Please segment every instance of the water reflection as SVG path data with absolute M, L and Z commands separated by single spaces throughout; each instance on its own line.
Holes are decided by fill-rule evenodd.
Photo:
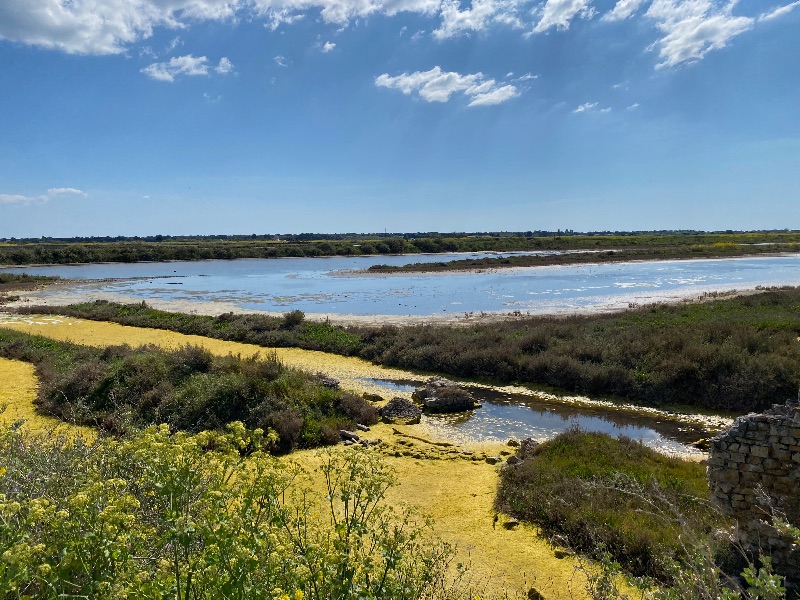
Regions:
M 482 386 L 469 385 L 469 389 L 483 404 L 482 408 L 472 411 L 454 414 L 426 415 L 426 423 L 447 436 L 476 442 L 503 441 L 512 438 L 516 439 L 533 438 L 541 441 L 549 439 L 571 427 L 577 426 L 586 431 L 606 433 L 615 437 L 623 436 L 642 441 L 645 445 L 667 453 L 701 454 L 689 444 L 709 435 L 708 431 L 699 426 L 650 415 L 599 407 L 568 404 L 527 395 L 506 393 Z M 411 391 L 422 382 L 410 380 L 398 380 L 370 379 L 366 381 L 386 388 L 389 392 Z

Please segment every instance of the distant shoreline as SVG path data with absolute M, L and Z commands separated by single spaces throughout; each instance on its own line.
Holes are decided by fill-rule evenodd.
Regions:
M 747 289 L 710 289 L 700 292 L 693 290 L 692 294 L 672 294 L 668 292 L 635 306 L 623 300 L 613 304 L 580 308 L 571 307 L 563 310 L 539 312 L 509 309 L 501 311 L 466 311 L 461 313 L 418 315 L 386 314 L 346 314 L 318 312 L 305 312 L 306 319 L 317 322 L 329 322 L 336 325 L 403 326 L 426 324 L 464 326 L 480 323 L 488 323 L 532 317 L 567 317 L 577 315 L 595 315 L 621 313 L 632 308 L 650 305 L 696 303 L 707 302 L 719 299 L 756 294 L 768 289 L 756 287 Z M 79 283 L 83 288 L 90 286 L 92 281 L 124 281 L 132 278 L 111 278 L 102 280 L 63 280 L 39 289 L 20 293 L 18 300 L 6 304 L 1 308 L 10 309 L 34 305 L 51 306 L 63 306 L 102 300 L 125 304 L 138 304 L 142 302 L 141 298 L 119 293 L 86 289 L 66 289 Z M 224 313 L 245 314 L 258 314 L 280 318 L 288 311 L 272 311 L 241 307 L 233 302 L 217 301 L 148 299 L 144 300 L 153 308 L 166 311 L 211 316 L 217 316 Z

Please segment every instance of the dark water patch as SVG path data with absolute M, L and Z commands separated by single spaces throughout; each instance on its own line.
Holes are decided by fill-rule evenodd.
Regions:
M 409 392 L 413 392 L 416 388 L 425 382 L 418 380 L 402 379 L 396 380 L 373 378 L 361 378 L 361 381 L 382 387 L 392 391 Z

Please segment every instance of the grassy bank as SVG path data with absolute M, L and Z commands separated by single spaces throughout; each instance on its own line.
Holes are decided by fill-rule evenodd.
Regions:
M 371 273 L 399 273 L 418 272 L 422 273 L 524 267 L 610 263 L 651 260 L 702 259 L 756 256 L 800 251 L 798 244 L 778 244 L 752 245 L 729 243 L 713 243 L 707 244 L 675 245 L 587 252 L 575 252 L 563 254 L 513 256 L 498 258 L 463 259 L 444 262 L 415 263 L 399 266 L 379 264 L 366 269 Z
M 541 527 L 544 534 L 573 548 L 599 558 L 605 550 L 629 572 L 670 583 L 675 563 L 685 563 L 691 559 L 691 546 L 717 528 L 725 526 L 725 519 L 710 506 L 705 470 L 702 465 L 661 455 L 639 443 L 626 438 L 614 439 L 604 434 L 570 430 L 522 454 L 520 463 L 502 470 L 496 503 L 498 509 Z
M 207 429 L 221 429 L 231 421 L 243 421 L 249 429 L 266 431 L 267 447 L 274 452 L 286 452 L 296 448 L 338 443 L 340 428 L 352 428 L 355 422 L 371 424 L 377 421 L 377 411 L 360 397 L 322 385 L 315 377 L 285 366 L 274 355 L 246 358 L 232 356 L 218 357 L 197 346 L 187 346 L 171 351 L 150 347 L 111 346 L 101 350 L 0 329 L 0 357 L 33 363 L 39 380 L 36 402 L 38 411 L 70 423 L 93 426 L 118 434 L 156 423 L 165 423 L 176 429 L 195 432 Z
M 564 318 L 523 317 L 496 323 L 457 327 L 430 325 L 368 327 L 354 326 L 344 327 L 304 320 L 301 313 L 289 313 L 283 318 L 255 315 L 224 314 L 217 317 L 173 313 L 151 309 L 144 304 L 120 305 L 102 301 L 64 307 L 29 307 L 19 312 L 56 314 L 161 329 L 270 347 L 296 347 L 361 357 L 381 365 L 439 373 L 466 378 L 545 385 L 580 393 L 613 396 L 651 405 L 683 405 L 739 412 L 756 411 L 797 396 L 800 379 L 796 366 L 800 361 L 800 288 L 790 288 L 700 303 L 646 307 L 611 315 L 576 316 Z

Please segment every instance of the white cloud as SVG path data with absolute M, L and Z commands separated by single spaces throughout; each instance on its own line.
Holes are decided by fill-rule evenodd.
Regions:
M 585 113 L 592 112 L 607 113 L 612 111 L 610 107 L 599 108 L 599 102 L 588 102 L 578 106 L 578 107 L 571 112 L 576 113 Z
M 662 61 L 657 67 L 671 67 L 700 60 L 710 51 L 724 48 L 731 39 L 753 27 L 754 18 L 732 15 L 737 0 L 732 0 L 721 6 L 719 0 L 654 0 L 645 16 L 656 21 L 656 26 L 664 35 L 650 47 L 657 48 Z
M 29 196 L 13 194 L 0 194 L 0 204 L 25 204 L 42 203 L 66 197 L 87 197 L 87 194 L 81 190 L 74 188 L 50 188 L 45 193 L 38 196 Z
M 762 14 L 758 17 L 758 21 L 761 22 L 772 20 L 783 16 L 791 12 L 795 8 L 800 5 L 800 0 L 798 0 L 787 5 L 781 6 L 771 11 Z
M 445 0 L 441 7 L 441 24 L 438 29 L 433 31 L 433 35 L 440 39 L 452 37 L 461 33 L 483 29 L 487 19 L 493 15 L 496 9 L 493 0 L 474 0 L 470 8 L 462 11 L 459 0 Z
M 512 85 L 504 85 L 485 92 L 474 94 L 468 106 L 487 106 L 500 104 L 519 95 L 516 87 Z M 494 80 L 490 81 L 494 84 Z
M 573 112 L 576 113 L 580 113 L 589 111 L 597 107 L 599 103 L 595 102 L 593 103 L 585 103 L 578 106 Z
M 635 13 L 646 0 L 619 0 L 612 10 L 603 15 L 602 20 L 609 22 L 619 21 L 627 19 Z
M 515 81 L 519 82 L 523 82 L 531 80 L 539 79 L 539 75 L 536 75 L 529 72 L 515 79 Z M 513 73 L 509 75 L 509 76 L 514 74 Z
M 246 0 L 5 0 L 0 3 L 0 38 L 76 54 L 115 54 L 124 52 L 127 47 L 139 40 L 149 38 L 156 27 L 179 29 L 194 21 L 230 19 Z
M 626 108 L 627 111 L 630 111 L 638 109 L 640 106 L 640 104 L 638 103 L 634 103 Z
M 215 68 L 215 72 L 219 74 L 224 75 L 234 72 L 234 66 L 232 62 L 226 57 L 222 57 L 218 64 Z
M 519 3 L 517 0 L 472 0 L 470 8 L 461 11 L 461 4 L 459 0 L 444 0 L 440 6 L 441 23 L 438 29 L 433 31 L 433 35 L 439 39 L 445 39 L 473 31 L 480 31 L 486 28 L 488 24 L 494 22 L 517 28 L 523 27 L 523 23 L 516 14 L 516 10 Z
M 273 58 L 273 61 L 280 67 L 284 67 L 282 68 L 288 67 L 289 63 L 287 59 L 282 55 L 278 55 Z
M 328 53 L 332 51 L 336 48 L 336 43 L 331 42 L 327 41 L 329 42 L 326 42 L 322 45 L 321 49 L 323 53 Z
M 428 102 L 447 102 L 453 94 L 461 92 L 470 99 L 468 106 L 482 106 L 499 104 L 519 95 L 516 87 L 512 85 L 498 85 L 494 79 L 485 79 L 483 73 L 467 74 L 460 74 L 456 72 L 446 72 L 437 66 L 430 70 L 423 72 L 405 73 L 392 77 L 385 73 L 375 79 L 375 86 L 399 90 L 404 94 L 409 95 L 415 92 L 424 100 Z
M 594 13 L 590 5 L 593 0 L 548 0 L 542 11 L 542 16 L 539 22 L 534 29 L 534 33 L 540 33 L 554 27 L 560 30 L 565 30 L 569 28 L 570 23 L 574 17 L 579 16 L 591 17 Z
M 182 75 L 189 76 L 198 76 L 207 75 L 209 70 L 208 59 L 204 56 L 196 57 L 190 54 L 178 57 L 174 57 L 166 62 L 154 63 L 140 70 L 143 73 L 152 79 L 159 81 L 169 82 L 173 82 L 175 78 Z

